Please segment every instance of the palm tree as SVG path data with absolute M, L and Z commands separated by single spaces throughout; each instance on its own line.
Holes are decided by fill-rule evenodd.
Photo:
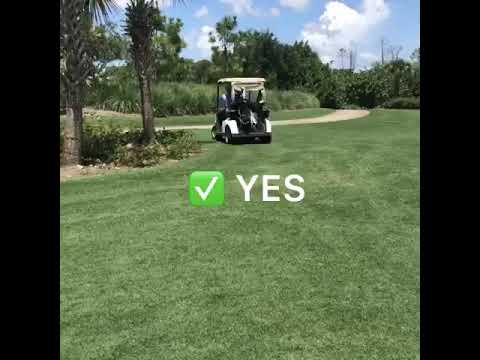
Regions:
M 66 164 L 80 164 L 83 127 L 83 110 L 86 80 L 93 70 L 92 58 L 88 52 L 86 39 L 88 32 L 95 22 L 100 22 L 108 17 L 114 9 L 118 8 L 116 0 L 60 0 L 60 42 L 61 46 L 60 61 L 61 78 L 65 86 L 66 94 L 66 118 L 64 130 L 64 160 Z M 144 124 L 144 133 L 146 124 L 150 126 L 146 120 L 142 109 Z M 184 3 L 184 0 L 174 0 L 173 3 Z M 149 100 L 149 93 L 145 96 Z M 153 129 L 153 116 L 151 122 Z M 154 4 L 158 7 L 156 0 Z
M 150 144 L 156 141 L 155 134 L 151 87 L 153 72 L 154 55 L 152 49 L 153 37 L 157 31 L 164 30 L 164 22 L 161 16 L 157 1 L 151 0 L 130 0 L 126 8 L 126 22 L 125 31 L 132 38 L 131 51 L 139 84 L 141 101 L 141 109 L 143 124 L 143 135 L 141 141 L 144 144 Z M 177 0 L 172 3 L 184 3 L 184 0 Z
M 83 110 L 86 79 L 91 74 L 93 67 L 90 55 L 87 50 L 86 37 L 94 20 L 100 22 L 102 18 L 106 18 L 116 6 L 115 0 L 60 0 L 60 39 L 61 49 L 60 58 L 61 78 L 65 86 L 66 94 L 66 118 L 64 130 L 64 160 L 66 164 L 79 164 L 81 156 L 81 151 L 83 124 Z
M 162 23 L 158 6 L 153 0 L 130 0 L 126 9 L 126 22 L 125 31 L 132 38 L 131 51 L 139 83 L 141 102 L 141 108 L 143 124 L 143 130 L 142 143 L 147 144 L 155 142 L 154 116 L 152 102 L 151 86 L 153 71 L 153 63 L 152 42 L 153 36 L 157 30 L 160 30 Z

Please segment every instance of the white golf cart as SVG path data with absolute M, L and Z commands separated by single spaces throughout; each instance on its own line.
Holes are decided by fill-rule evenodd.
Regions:
M 272 135 L 271 124 L 269 119 L 270 111 L 265 108 L 265 89 L 264 84 L 266 80 L 263 78 L 226 78 L 218 80 L 217 86 L 217 107 L 215 123 L 211 129 L 212 139 L 219 141 L 223 141 L 228 144 L 244 141 L 259 141 L 263 143 L 271 143 Z M 224 94 L 220 95 L 220 86 L 224 89 Z

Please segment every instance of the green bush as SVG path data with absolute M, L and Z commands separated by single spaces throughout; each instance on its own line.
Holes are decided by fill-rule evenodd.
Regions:
M 216 106 L 216 86 L 190 83 L 173 83 L 159 82 L 152 87 L 152 98 L 154 115 L 158 117 L 206 114 L 215 112 Z M 99 82 L 92 87 L 88 102 L 90 106 L 103 109 L 126 113 L 137 113 L 141 112 L 138 91 L 138 85 L 133 81 L 127 79 L 124 83 L 112 81 Z M 314 95 L 299 91 L 280 91 L 267 89 L 267 105 L 271 110 L 315 108 L 320 106 L 320 102 Z
M 273 111 L 278 111 L 282 109 L 282 104 L 278 96 L 275 96 L 275 93 L 272 92 L 272 94 L 267 94 L 268 98 L 266 100 L 267 108 Z
M 103 72 L 97 75 L 90 85 L 87 93 L 86 104 L 108 110 L 123 112 L 140 112 L 140 99 L 137 81 L 134 71 L 128 67 L 108 68 Z
M 216 103 L 216 88 L 212 86 L 187 83 L 166 83 L 162 82 L 155 85 L 152 90 L 154 112 L 155 116 L 159 117 L 181 115 L 191 115 L 211 113 L 215 111 Z
M 142 129 L 131 129 L 127 131 L 120 127 L 111 124 L 91 123 L 86 122 L 84 127 L 81 163 L 85 165 L 104 163 L 114 163 L 127 166 L 140 167 L 151 166 L 159 163 L 167 158 L 174 159 L 182 159 L 187 157 L 191 154 L 200 150 L 200 147 L 192 132 L 184 130 L 172 131 L 163 130 L 156 133 L 156 138 L 157 144 L 147 145 L 143 145 L 139 143 L 142 135 Z M 61 127 L 60 132 L 60 157 L 62 160 L 63 146 L 63 130 Z
M 274 110 L 278 110 L 285 109 L 294 110 L 299 109 L 320 107 L 320 102 L 314 95 L 299 91 L 271 91 L 268 95 L 267 102 L 270 106 L 272 99 L 275 104 L 279 103 L 279 109 L 271 109 Z
M 166 146 L 167 150 L 167 157 L 173 159 L 183 159 L 188 157 L 192 153 L 200 151 L 200 145 L 196 139 L 191 131 L 187 131 L 183 130 L 174 131 L 162 130 L 161 137 L 160 141 Z
M 346 90 L 347 78 L 349 75 L 349 73 L 337 71 L 334 71 L 320 83 L 317 94 L 317 98 L 319 99 L 322 106 L 327 108 L 338 109 L 342 108 L 343 106 L 347 104 L 347 94 Z
M 398 102 L 399 106 L 414 106 L 415 102 L 396 101 L 395 98 L 408 98 L 412 96 L 418 97 L 420 92 L 420 86 L 419 67 L 403 60 L 398 60 L 384 65 L 376 64 L 368 70 L 354 72 L 347 70 L 332 69 L 323 80 L 317 83 L 316 93 L 323 107 L 334 108 L 344 108 L 347 106 L 356 105 L 363 108 L 374 108 L 385 104 L 389 107 L 390 101 L 394 104 Z
M 139 97 L 136 90 L 133 86 L 127 86 L 123 87 L 119 87 L 118 91 L 111 91 L 115 93 L 109 95 L 104 101 L 100 103 L 100 107 L 105 110 L 110 110 L 125 113 L 137 113 L 141 112 L 140 101 Z
M 400 98 L 395 98 L 387 101 L 383 103 L 381 107 L 388 109 L 419 109 L 420 107 L 420 97 L 401 97 L 403 98 L 398 97 Z
M 167 157 L 167 150 L 164 144 L 159 144 L 144 145 L 136 144 L 127 144 L 127 145 L 119 147 L 116 153 L 116 164 L 123 165 L 133 167 L 145 167 L 152 166 L 156 165 Z
M 136 141 L 141 138 L 141 129 L 130 130 L 127 132 L 118 126 L 112 126 L 107 124 L 91 123 L 87 122 L 84 127 L 82 150 L 82 162 L 86 164 L 94 164 L 99 162 L 104 163 L 110 163 L 116 160 L 117 149 L 120 147 Z
M 134 167 L 143 167 L 156 165 L 167 158 L 176 160 L 187 158 L 191 154 L 200 150 L 200 146 L 198 142 L 190 131 L 181 130 L 177 131 L 170 131 L 164 130 L 156 133 L 157 137 L 157 144 L 143 145 L 136 143 L 129 143 L 118 148 L 115 154 L 115 163 L 122 165 Z

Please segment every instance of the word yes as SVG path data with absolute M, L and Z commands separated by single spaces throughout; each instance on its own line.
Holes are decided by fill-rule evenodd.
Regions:
M 285 199 L 290 202 L 298 202 L 303 200 L 305 196 L 305 192 L 303 188 L 297 185 L 292 184 L 293 179 L 303 184 L 304 180 L 300 175 L 293 174 L 286 177 L 284 181 L 285 187 L 289 190 L 299 193 L 296 197 L 288 193 L 284 194 Z M 281 179 L 280 175 L 262 175 L 262 201 L 267 202 L 276 202 L 280 201 L 280 197 L 271 195 L 270 191 L 279 191 L 280 187 L 277 185 L 273 185 L 268 182 Z M 251 199 L 251 191 L 259 176 L 254 174 L 247 183 L 241 174 L 236 176 L 244 192 L 244 201 L 249 202 Z

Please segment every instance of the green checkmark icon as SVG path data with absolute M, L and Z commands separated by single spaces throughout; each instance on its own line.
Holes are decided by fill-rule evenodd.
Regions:
M 189 180 L 189 193 L 190 203 L 194 206 L 216 207 L 222 205 L 224 201 L 224 178 L 222 172 L 212 171 L 196 171 L 191 174 Z

